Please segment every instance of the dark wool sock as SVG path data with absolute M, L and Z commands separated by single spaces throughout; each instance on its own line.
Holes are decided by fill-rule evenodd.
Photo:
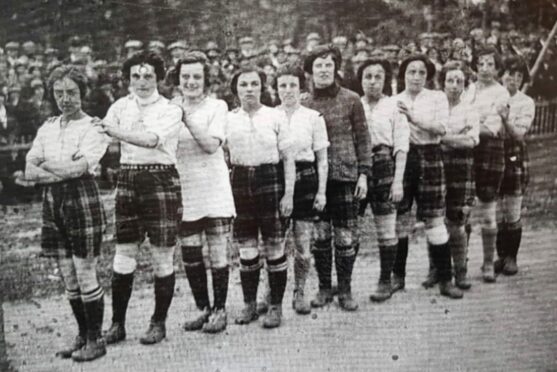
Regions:
M 87 339 L 94 341 L 101 337 L 101 332 L 104 314 L 104 296 L 102 296 L 94 301 L 88 302 L 84 302 L 84 308 L 86 316 L 87 322 Z
M 397 248 L 397 244 L 393 245 L 387 246 L 379 246 L 380 260 L 380 281 L 385 282 L 390 281 L 391 277 L 391 272 L 392 272 L 395 260 Z
M 153 316 L 153 321 L 165 321 L 167 316 L 168 310 L 171 304 L 173 298 L 175 283 L 175 272 L 165 277 L 160 278 L 155 276 L 154 293 L 155 291 L 155 308 Z
M 228 266 L 223 268 L 216 268 L 212 269 L 213 290 L 214 298 L 214 309 L 224 309 L 226 304 L 228 288 L 229 278 L 229 270 Z
M 315 266 L 318 275 L 319 281 L 319 289 L 331 289 L 332 285 L 331 273 L 332 269 L 332 253 L 331 240 L 329 239 L 324 241 L 315 241 L 312 252 L 314 256 Z
M 256 301 L 258 287 L 260 275 L 261 264 L 259 255 L 255 258 L 250 260 L 240 259 L 240 275 L 243 292 L 244 300 L 245 303 L 251 303 Z
M 520 247 L 522 235 L 522 228 L 521 221 L 517 222 L 509 225 L 507 231 L 507 245 L 508 247 L 507 256 L 516 259 Z
M 337 276 L 338 288 L 339 294 L 350 293 L 351 291 L 351 280 L 354 263 L 356 258 L 354 248 L 353 246 L 335 246 L 335 264 Z
M 287 280 L 287 270 L 288 264 L 287 259 L 285 255 L 274 260 L 267 260 L 267 266 L 271 298 L 270 301 L 272 305 L 278 305 L 282 304 L 282 302 L 286 286 Z
M 78 326 L 79 335 L 85 337 L 87 332 L 87 326 L 84 307 L 82 299 L 81 298 L 78 290 L 72 292 L 77 293 L 77 298 L 73 298 L 69 300 L 70 305 Z
M 507 224 L 503 222 L 498 224 L 497 228 L 496 247 L 497 255 L 500 259 L 506 257 L 507 253 L 506 245 L 504 242 L 505 239 L 502 237 L 506 237 L 507 231 Z
M 113 272 L 112 283 L 112 302 L 113 316 L 112 321 L 115 323 L 125 324 L 126 315 L 129 299 L 130 299 L 133 287 L 134 273 L 126 274 L 120 274 L 116 272 Z
M 435 245 L 428 243 L 430 249 L 432 254 L 433 263 L 437 270 L 438 279 L 442 282 L 446 282 L 451 281 L 452 277 L 452 271 L 451 254 L 450 249 L 447 243 L 439 245 Z
M 406 264 L 408 252 L 409 241 L 409 237 L 399 238 L 397 249 L 397 252 L 395 257 L 395 261 L 393 269 L 393 273 L 399 277 L 404 278 L 406 273 Z
M 207 275 L 205 266 L 203 261 L 202 250 L 202 246 L 182 246 L 182 257 L 187 278 L 197 307 L 200 309 L 210 308 L 210 303 L 207 285 Z

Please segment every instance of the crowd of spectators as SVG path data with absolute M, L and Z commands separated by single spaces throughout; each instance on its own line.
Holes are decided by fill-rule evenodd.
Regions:
M 124 59 L 141 49 L 148 49 L 161 55 L 166 61 L 168 66 L 173 66 L 186 51 L 196 50 L 204 52 L 211 62 L 209 94 L 225 100 L 231 109 L 238 105 L 229 88 L 230 78 L 245 64 L 256 64 L 267 77 L 267 87 L 262 99 L 263 103 L 273 106 L 278 103 L 278 97 L 271 84 L 275 73 L 282 64 L 300 64 L 305 55 L 317 45 L 330 42 L 341 50 L 344 62 L 339 75 L 342 85 L 361 94 L 356 75 L 357 68 L 369 58 L 385 58 L 391 62 L 395 76 L 400 61 L 409 55 L 419 53 L 426 54 L 438 69 L 448 60 L 465 60 L 470 62 L 475 50 L 486 45 L 494 46 L 504 55 L 522 55 L 532 68 L 547 35 L 540 33 L 525 33 L 508 26 L 503 27 L 498 21 L 492 21 L 488 30 L 473 28 L 465 38 L 445 33 L 421 33 L 413 40 L 401 40 L 398 44 L 386 45 L 376 45 L 372 36 L 361 33 L 354 35 L 336 35 L 327 41 L 317 32 L 308 33 L 299 44 L 292 39 L 272 39 L 262 43 L 251 35 L 241 35 L 235 44 L 219 46 L 214 40 L 200 46 L 189 45 L 186 40 L 174 40 L 166 44 L 159 40 L 142 41 L 138 40 L 126 41 L 121 53 L 108 60 L 94 58 L 103 46 L 93 46 L 80 36 L 74 36 L 67 42 L 67 50 L 61 50 L 46 46 L 37 41 L 8 41 L 0 51 L 0 146 L 29 143 L 34 137 L 39 126 L 50 116 L 57 114 L 56 109 L 46 95 L 47 89 L 45 82 L 50 71 L 61 63 L 68 62 L 81 67 L 89 78 L 89 91 L 85 99 L 85 111 L 92 116 L 103 117 L 112 103 L 128 93 L 126 83 L 121 77 L 121 65 Z M 540 67 L 539 72 L 528 94 L 536 98 L 551 99 L 557 96 L 555 86 L 557 75 L 556 49 L 554 41 Z M 0 151 L 0 179 L 5 189 L 13 172 L 23 169 L 25 150 Z M 170 75 L 158 90 L 169 98 L 181 93 L 172 83 Z M 114 152 L 109 152 L 104 161 L 109 163 L 116 161 Z M 392 91 L 396 92 L 397 81 L 393 81 Z M 102 55 L 108 55 L 104 49 Z M 169 75 L 174 73 L 171 67 Z

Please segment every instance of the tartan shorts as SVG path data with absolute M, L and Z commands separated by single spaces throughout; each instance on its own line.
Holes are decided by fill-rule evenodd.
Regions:
M 146 233 L 152 245 L 162 247 L 170 247 L 176 244 L 178 225 L 182 217 L 181 186 L 176 168 L 172 165 L 154 165 L 122 166 L 119 172 L 116 199 L 116 237 L 118 243 L 128 243 L 143 242 Z
M 504 141 L 505 155 L 505 169 L 500 191 L 500 195 L 519 196 L 525 194 L 529 179 L 529 159 L 526 145 L 524 141 L 519 141 L 512 139 L 508 139 Z
M 476 194 L 481 202 L 491 202 L 495 201 L 499 194 L 504 173 L 505 163 L 504 141 L 499 138 L 486 137 L 481 136 L 479 145 L 475 147 L 474 154 L 475 180 L 476 186 Z
M 313 207 L 314 202 L 318 187 L 318 177 L 314 162 L 296 162 L 296 178 L 294 191 L 293 204 L 292 219 L 297 220 L 307 220 L 311 221 L 316 217 L 316 212 Z
M 41 244 L 43 256 L 59 258 L 69 258 L 74 255 L 81 258 L 94 257 L 99 257 L 103 234 L 106 228 L 106 217 L 98 187 L 92 176 L 85 176 L 80 178 L 68 180 L 57 183 L 46 185 L 43 191 Z
M 331 222 L 334 227 L 353 229 L 357 227 L 357 223 L 359 207 L 359 201 L 355 199 L 354 195 L 356 184 L 355 182 L 338 181 L 330 180 L 327 183 L 326 197 L 327 201 L 326 206 L 322 212 L 318 214 L 319 220 L 325 222 Z
M 232 217 L 224 218 L 225 217 L 213 218 L 209 217 L 205 217 L 198 220 L 192 221 L 181 221 L 180 226 L 179 233 L 180 237 L 188 237 L 194 235 L 200 234 L 204 232 L 208 235 L 220 235 L 228 233 L 231 231 L 232 223 Z
M 417 219 L 422 220 L 429 218 L 443 217 L 445 214 L 445 200 L 446 190 L 442 150 L 440 144 L 415 145 L 411 144 L 408 153 L 403 183 L 404 193 L 403 198 L 398 207 L 398 212 L 401 214 L 409 212 L 415 198 L 417 206 Z
M 258 239 L 259 231 L 264 240 L 284 238 L 288 220 L 280 215 L 280 201 L 284 194 L 284 175 L 282 163 L 278 164 L 264 164 L 257 166 L 233 166 L 231 176 L 231 183 L 237 214 L 234 224 L 233 235 L 236 240 Z
M 446 196 L 446 216 L 449 221 L 461 225 L 465 224 L 469 217 L 471 210 L 475 203 L 474 163 L 474 153 L 473 149 L 447 149 L 443 153 L 443 157 L 447 191 Z
M 388 215 L 396 213 L 396 205 L 390 199 L 390 193 L 392 184 L 394 180 L 395 166 L 395 160 L 393 156 L 391 146 L 380 145 L 373 148 L 372 161 L 372 176 L 368 178 L 368 191 L 366 199 L 361 201 L 359 215 L 364 216 L 367 205 L 370 204 L 374 215 Z

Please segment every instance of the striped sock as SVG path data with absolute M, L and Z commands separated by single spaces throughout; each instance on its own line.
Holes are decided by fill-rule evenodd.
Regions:
M 282 302 L 286 286 L 287 280 L 287 272 L 288 264 L 287 259 L 285 255 L 273 260 L 267 259 L 267 266 L 270 290 L 271 299 L 270 301 L 272 305 L 280 305 Z

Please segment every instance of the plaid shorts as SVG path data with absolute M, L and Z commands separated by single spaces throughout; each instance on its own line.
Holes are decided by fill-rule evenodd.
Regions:
M 314 202 L 318 187 L 318 177 L 314 162 L 296 162 L 296 178 L 294 192 L 293 209 L 291 217 L 295 220 L 308 220 L 312 221 L 316 216 L 316 212 L 313 207 Z
M 264 240 L 271 239 L 280 239 L 284 238 L 287 224 L 287 220 L 280 215 L 280 201 L 284 194 L 284 175 L 282 163 L 277 164 L 263 164 L 255 167 L 247 166 L 233 166 L 231 183 L 237 214 L 234 224 L 233 236 L 237 240 L 258 239 L 259 230 Z
M 106 226 L 106 216 L 96 182 L 91 175 L 44 186 L 43 195 L 42 225 L 41 244 L 44 255 L 48 257 L 67 258 L 74 256 L 82 258 L 99 256 L 103 236 Z
M 417 219 L 422 220 L 429 218 L 443 217 L 445 214 L 445 198 L 446 192 L 442 150 L 440 144 L 416 145 L 411 144 L 408 154 L 404 177 L 404 196 L 398 207 L 398 212 L 402 214 L 410 211 L 415 198 L 417 205 Z
M 504 144 L 505 152 L 505 167 L 503 179 L 500 192 L 501 195 L 518 196 L 522 195 L 525 193 L 529 180 L 529 159 L 526 145 L 524 141 L 517 141 L 513 139 L 507 139 Z
M 504 141 L 498 138 L 484 137 L 480 137 L 480 142 L 474 151 L 474 161 L 475 173 L 476 193 L 479 199 L 483 202 L 491 202 L 495 201 L 499 193 L 504 173 L 505 164 L 504 155 Z
M 354 229 L 356 228 L 359 208 L 359 201 L 354 198 L 356 183 L 354 182 L 339 181 L 329 180 L 327 184 L 326 198 L 327 202 L 325 209 L 318 216 L 320 221 L 327 222 L 331 222 L 334 227 Z
M 372 176 L 368 178 L 368 191 L 366 199 L 360 201 L 360 216 L 364 216 L 367 205 L 370 204 L 374 215 L 388 215 L 396 213 L 396 205 L 390 199 L 390 193 L 392 184 L 394 179 L 395 167 L 395 160 L 393 156 L 391 147 L 383 145 L 373 147 L 372 162 Z
M 446 198 L 446 216 L 449 221 L 462 225 L 466 223 L 469 217 L 471 210 L 475 203 L 474 165 L 474 153 L 472 149 L 446 149 L 443 154 L 444 167 L 446 180 L 446 187 L 447 191 Z
M 205 217 L 199 220 L 191 221 L 181 221 L 180 226 L 179 233 L 180 237 L 188 237 L 194 235 L 200 234 L 204 232 L 208 235 L 220 235 L 228 233 L 231 231 L 232 223 L 232 218 L 215 218 Z
M 178 225 L 182 217 L 181 190 L 179 178 L 176 168 L 172 165 L 122 165 L 119 172 L 116 199 L 116 237 L 118 243 L 133 243 L 143 241 L 146 233 L 152 245 L 162 247 L 170 247 L 176 244 Z

